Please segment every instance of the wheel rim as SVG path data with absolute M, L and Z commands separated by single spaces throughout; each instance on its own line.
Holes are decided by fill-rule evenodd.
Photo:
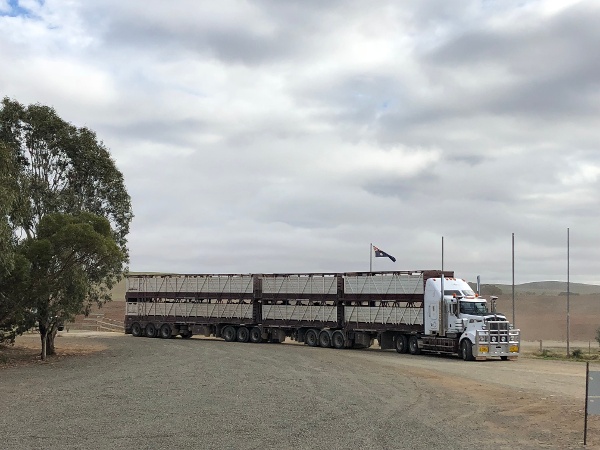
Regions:
M 309 330 L 307 333 L 306 337 L 306 341 L 309 346 L 315 346 L 317 338 L 317 337 L 316 333 L 312 330 Z
M 250 332 L 250 339 L 253 343 L 257 343 L 261 342 L 262 338 L 262 334 L 259 328 L 253 328 Z
M 345 340 L 343 334 L 339 332 L 335 332 L 333 336 L 333 345 L 336 349 L 340 349 L 344 347 L 345 343 Z
M 223 335 L 225 340 L 227 341 L 231 341 L 235 340 L 236 331 L 235 330 L 233 327 L 227 327 L 224 331 Z
M 156 335 L 156 329 L 154 325 L 152 324 L 148 324 L 146 327 L 146 335 L 149 337 L 155 337 Z
M 401 353 L 405 352 L 406 348 L 406 341 L 404 337 L 402 336 L 398 336 L 396 342 L 396 347 L 397 351 Z
M 247 328 L 245 327 L 241 327 L 238 331 L 238 341 L 243 342 L 247 342 L 249 338 L 249 332 Z
M 132 332 L 133 336 L 138 337 L 141 335 L 141 327 L 139 324 L 135 323 L 132 327 Z

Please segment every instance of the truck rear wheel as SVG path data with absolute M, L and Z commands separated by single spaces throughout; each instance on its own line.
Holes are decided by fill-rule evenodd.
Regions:
M 237 334 L 236 329 L 232 326 L 227 326 L 223 329 L 222 334 L 222 336 L 226 342 L 231 342 L 236 340 Z
M 244 343 L 248 342 L 250 337 L 250 331 L 245 327 L 239 327 L 237 331 L 237 340 Z
M 398 335 L 396 338 L 395 347 L 397 352 L 401 354 L 407 353 L 408 349 L 408 341 L 405 335 Z
M 249 340 L 253 343 L 261 343 L 262 341 L 262 333 L 259 327 L 254 327 L 250 330 Z
M 408 341 L 408 347 L 410 354 L 414 355 L 418 355 L 422 352 L 418 345 L 418 340 L 417 336 L 410 336 L 410 337 Z
M 309 329 L 306 333 L 305 338 L 305 342 L 308 346 L 315 347 L 318 345 L 318 336 L 317 331 L 313 329 Z
M 168 339 L 172 337 L 172 332 L 171 328 L 169 324 L 163 324 L 160 329 L 160 337 L 164 339 Z
M 344 349 L 346 346 L 345 337 L 343 332 L 339 330 L 338 330 L 333 333 L 332 338 L 332 346 L 336 349 Z
M 472 361 L 475 359 L 472 352 L 472 344 L 468 339 L 464 339 L 461 344 L 461 355 L 464 361 Z
M 191 338 L 193 333 L 189 330 L 182 330 L 180 333 L 181 337 L 184 339 L 186 339 Z
M 132 334 L 134 337 L 138 337 L 142 335 L 142 328 L 140 324 L 138 323 L 134 323 L 131 328 Z
M 330 348 L 331 346 L 331 336 L 329 332 L 324 330 L 320 332 L 319 337 L 319 343 L 321 347 L 326 348 Z
M 152 338 L 156 337 L 157 333 L 157 331 L 156 326 L 152 323 L 148 323 L 145 328 L 145 335 L 148 337 Z

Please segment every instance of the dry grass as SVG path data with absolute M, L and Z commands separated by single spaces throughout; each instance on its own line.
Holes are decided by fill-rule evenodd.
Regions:
M 106 349 L 103 345 L 73 336 L 65 337 L 58 335 L 55 342 L 56 351 L 56 355 L 48 357 L 46 361 L 42 361 L 40 357 L 41 349 L 40 339 L 37 332 L 18 337 L 14 345 L 0 345 L 0 370 L 6 368 L 38 363 L 43 364 L 52 363 L 68 357 L 90 355 Z

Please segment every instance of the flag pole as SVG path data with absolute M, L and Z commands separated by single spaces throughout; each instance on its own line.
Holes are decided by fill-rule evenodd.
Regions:
M 372 243 L 370 243 L 370 252 L 369 250 L 370 256 L 370 263 L 369 272 L 372 272 L 372 252 L 373 254 L 372 247 Z

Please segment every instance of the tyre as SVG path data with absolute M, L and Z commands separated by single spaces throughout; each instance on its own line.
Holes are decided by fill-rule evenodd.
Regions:
M 407 353 L 408 349 L 408 341 L 406 336 L 404 335 L 398 335 L 396 338 L 395 347 L 397 352 L 401 354 L 403 354 Z
M 145 328 L 145 335 L 148 337 L 153 338 L 157 336 L 157 331 L 156 326 L 152 323 L 148 323 Z
M 142 330 L 143 332 L 141 325 L 138 323 L 134 323 L 132 326 L 131 330 L 132 334 L 134 337 L 138 337 L 142 335 Z
M 346 347 L 346 343 L 345 336 L 343 332 L 339 330 L 338 330 L 333 333 L 331 340 L 332 346 L 336 349 L 343 349 Z
M 475 359 L 472 352 L 472 344 L 468 339 L 464 339 L 461 344 L 461 355 L 464 361 L 472 361 Z
M 310 329 L 306 332 L 305 339 L 305 343 L 309 346 L 314 347 L 318 346 L 318 335 L 316 330 L 314 329 Z
M 331 347 L 331 334 L 327 331 L 324 330 L 320 332 L 319 337 L 319 345 L 324 348 L 328 348 Z
M 422 352 L 418 345 L 418 340 L 417 336 L 412 336 L 411 335 L 408 341 L 408 349 L 411 355 L 418 355 Z
M 250 342 L 255 343 L 259 343 L 263 342 L 261 329 L 258 327 L 254 327 L 250 330 L 249 337 Z
M 237 331 L 237 340 L 244 343 L 248 342 L 250 337 L 250 332 L 247 327 L 239 327 Z
M 237 337 L 237 333 L 235 328 L 232 326 L 227 326 L 223 329 L 222 334 L 222 336 L 226 342 L 230 342 L 235 341 Z
M 180 333 L 181 337 L 184 339 L 188 339 L 192 337 L 193 333 L 191 331 L 187 330 L 182 330 Z
M 172 333 L 171 326 L 168 324 L 163 324 L 160 329 L 160 337 L 164 339 L 169 339 L 172 337 Z

